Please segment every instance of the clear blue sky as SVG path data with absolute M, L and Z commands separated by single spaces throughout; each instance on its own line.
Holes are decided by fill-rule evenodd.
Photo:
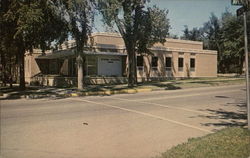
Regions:
M 221 15 L 226 9 L 234 14 L 236 13 L 236 9 L 240 8 L 238 7 L 240 6 L 232 6 L 231 4 L 231 0 L 151 0 L 149 4 L 150 6 L 153 5 L 159 6 L 160 8 L 169 10 L 168 18 L 170 19 L 170 23 L 171 27 L 170 33 L 175 34 L 179 36 L 183 34 L 182 30 L 184 30 L 184 25 L 187 25 L 190 29 L 194 27 L 199 27 L 203 26 L 203 23 L 208 21 L 211 14 L 212 13 L 213 13 L 218 17 L 222 16 Z M 101 21 L 101 16 L 97 16 L 95 20 L 95 26 L 97 28 L 92 31 L 96 32 L 102 32 L 105 30 L 103 25 Z

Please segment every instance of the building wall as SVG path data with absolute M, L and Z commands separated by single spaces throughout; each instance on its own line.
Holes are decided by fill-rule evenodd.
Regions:
M 165 43 L 164 44 L 158 43 L 155 44 L 154 47 L 162 47 L 177 48 L 195 49 L 197 49 L 202 50 L 203 48 L 203 44 L 202 42 L 192 41 L 187 40 L 171 39 L 167 38 Z
M 217 55 L 205 54 L 198 54 L 197 53 L 196 58 L 197 67 L 196 65 L 197 70 L 196 73 L 196 77 L 216 77 L 217 75 Z
M 144 61 L 143 60 L 144 64 L 142 68 L 138 68 L 137 74 L 138 78 L 148 79 L 151 78 L 162 78 L 195 77 L 217 77 L 217 51 L 203 50 L 203 43 L 194 41 L 171 39 L 167 39 L 163 46 L 160 42 L 156 44 L 151 49 L 153 52 L 154 56 L 158 57 L 158 64 L 157 68 L 152 68 L 151 64 L 152 56 L 148 55 L 143 57 Z M 93 50 L 91 51 L 102 52 L 113 52 L 126 53 L 126 52 L 123 40 L 118 34 L 108 33 L 94 33 L 89 40 L 89 42 L 92 46 Z M 32 55 L 26 54 L 25 59 L 25 73 L 26 81 L 32 81 L 29 79 L 40 73 L 40 70 L 35 60 L 37 56 L 41 55 L 41 51 L 35 50 Z M 60 70 L 60 74 L 65 75 L 69 75 L 69 60 L 65 59 Z M 126 56 L 122 56 L 121 72 L 121 76 L 127 76 L 127 62 Z M 166 57 L 172 57 L 172 65 L 171 70 L 166 70 L 165 65 L 166 61 Z M 62 46 L 62 49 L 72 48 L 75 44 L 72 40 Z M 178 67 L 178 58 L 181 57 L 184 59 L 183 69 L 181 72 Z M 191 71 L 190 66 L 190 58 L 195 58 L 195 71 Z M 96 65 L 96 72 L 92 74 L 98 74 L 98 65 Z M 100 55 L 95 55 L 97 59 Z M 89 63 L 86 65 L 94 66 Z
M 153 77 L 178 78 L 199 77 L 217 77 L 217 56 L 214 54 L 191 53 L 187 52 L 188 53 L 172 51 L 174 52 L 155 52 L 153 56 L 158 57 L 158 67 L 156 68 L 152 68 L 151 62 L 152 60 L 152 56 L 145 56 L 143 57 L 144 61 L 144 64 L 143 69 L 139 68 L 137 68 L 137 76 L 140 78 L 155 78 Z M 171 70 L 166 70 L 165 64 L 166 62 L 166 57 L 171 57 L 172 61 L 172 65 Z M 195 59 L 195 68 L 193 71 L 190 67 L 190 60 L 191 58 Z M 182 71 L 180 68 L 179 70 L 178 61 L 179 58 L 183 58 L 183 66 Z
M 31 81 L 31 77 L 32 77 L 40 73 L 41 72 L 36 61 L 35 60 L 36 57 L 42 54 L 34 53 L 32 54 L 26 54 L 25 57 L 25 78 L 26 82 L 30 83 Z

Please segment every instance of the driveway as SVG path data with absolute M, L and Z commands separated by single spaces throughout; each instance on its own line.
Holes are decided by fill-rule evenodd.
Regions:
M 246 123 L 246 117 L 245 94 L 244 85 L 235 85 L 233 86 L 227 86 L 166 91 L 159 91 L 147 93 L 127 94 L 108 96 L 75 97 L 63 99 L 36 99 L 30 100 L 26 99 L 10 100 L 1 101 L 1 156 L 4 158 L 86 158 L 90 157 L 105 158 L 122 158 L 139 157 L 148 158 L 158 155 L 168 149 L 175 145 L 185 142 L 190 138 L 203 136 L 214 132 L 228 126 L 244 126 Z

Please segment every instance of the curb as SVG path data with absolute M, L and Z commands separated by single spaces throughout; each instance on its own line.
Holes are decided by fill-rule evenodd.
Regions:
M 106 95 L 121 94 L 131 94 L 145 92 L 150 92 L 154 90 L 150 88 L 145 88 L 143 89 L 130 89 L 114 90 L 107 90 L 103 91 L 91 92 L 82 92 L 67 94 L 64 96 L 74 97 L 83 96 L 87 96 L 102 95 Z

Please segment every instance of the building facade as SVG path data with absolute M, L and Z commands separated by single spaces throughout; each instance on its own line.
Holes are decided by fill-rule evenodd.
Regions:
M 217 52 L 210 50 L 204 50 L 202 42 L 174 39 L 166 39 L 165 44 L 157 43 L 150 49 L 153 54 L 137 54 L 137 73 L 138 81 L 160 80 L 177 78 L 200 77 L 217 77 Z M 86 57 L 85 65 L 85 75 L 86 73 L 85 82 L 89 84 L 125 83 L 127 79 L 127 58 L 126 49 L 123 40 L 119 34 L 111 33 L 93 33 L 89 39 L 87 49 L 84 53 Z M 77 72 L 75 50 L 75 41 L 69 41 L 60 46 L 59 50 L 53 52 L 49 51 L 44 54 L 39 50 L 35 50 L 32 54 L 27 53 L 25 57 L 25 70 L 26 81 L 29 83 L 37 83 L 45 85 L 56 86 L 61 84 L 76 85 Z

